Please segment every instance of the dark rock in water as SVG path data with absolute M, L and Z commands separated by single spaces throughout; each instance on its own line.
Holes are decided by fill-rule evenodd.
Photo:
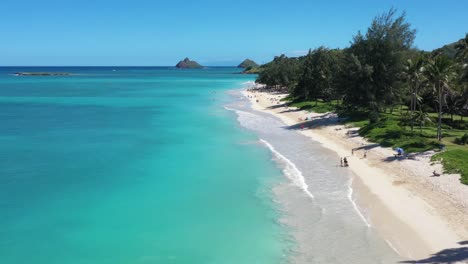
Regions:
M 16 72 L 18 73 L 14 73 L 14 75 L 21 76 L 67 76 L 72 75 L 71 73 L 61 72 Z
M 196 61 L 192 61 L 188 58 L 186 58 L 178 63 L 177 62 L 176 68 L 201 68 L 204 66 L 202 66 L 198 63 Z
M 242 63 L 237 66 L 239 68 L 245 68 L 243 69 L 252 68 L 257 68 L 260 66 L 257 63 L 249 59 L 245 59 Z

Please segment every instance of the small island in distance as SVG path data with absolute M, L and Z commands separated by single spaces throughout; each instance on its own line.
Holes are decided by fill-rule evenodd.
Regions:
M 252 68 L 257 68 L 260 66 L 257 63 L 252 60 L 248 59 L 245 59 L 244 61 L 237 66 L 237 68 L 245 68 L 243 69 Z
M 254 61 L 249 59 L 245 59 L 244 61 L 237 66 L 237 68 L 241 68 L 245 69 L 240 73 L 243 74 L 258 74 L 260 71 L 260 65 L 259 65 L 255 62 Z
M 195 61 L 191 61 L 189 58 L 185 58 L 185 59 L 179 62 L 175 67 L 178 68 L 189 68 L 193 69 L 202 68 L 204 67 Z

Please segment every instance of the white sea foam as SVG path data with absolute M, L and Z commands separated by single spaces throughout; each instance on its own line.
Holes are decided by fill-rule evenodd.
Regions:
M 238 110 L 225 106 L 224 105 L 224 109 L 231 111 L 236 111 Z
M 251 88 L 255 86 L 256 85 L 255 81 L 248 81 L 241 84 L 246 88 Z
M 401 255 L 401 254 L 393 245 L 389 240 L 385 239 L 386 242 L 390 247 L 391 248 L 399 255 Z
M 286 176 L 297 186 L 303 190 L 309 197 L 314 198 L 313 194 L 309 191 L 308 186 L 305 181 L 305 179 L 301 171 L 297 168 L 295 164 L 288 159 L 279 152 L 268 142 L 266 140 L 260 139 L 261 142 L 266 145 L 277 158 L 281 160 L 285 163 L 285 167 L 283 171 Z
M 240 124 L 244 127 L 248 129 L 261 132 L 266 132 L 267 130 L 270 134 L 280 132 L 277 130 L 268 130 L 269 128 L 264 125 L 265 119 L 264 117 L 248 112 L 231 108 L 227 106 L 224 106 L 225 109 L 230 111 L 234 111 L 237 115 L 237 119 Z M 267 121 L 272 122 L 280 122 L 273 119 L 270 119 Z
M 370 223 L 367 220 L 364 216 L 360 211 L 355 201 L 352 196 L 353 194 L 353 190 L 351 186 L 352 186 L 352 178 L 351 178 L 348 185 L 348 198 L 351 203 L 352 203 L 353 207 L 357 213 L 367 226 L 367 227 L 371 227 Z

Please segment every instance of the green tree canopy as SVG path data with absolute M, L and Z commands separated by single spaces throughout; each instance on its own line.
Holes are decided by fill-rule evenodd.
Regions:
M 396 9 L 391 9 L 390 11 L 375 18 L 364 36 L 359 32 L 353 39 L 351 46 L 348 50 L 351 66 L 360 71 L 359 76 L 368 76 L 364 85 L 361 83 L 350 83 L 351 89 L 346 90 L 352 93 L 357 92 L 367 97 L 355 102 L 350 101 L 349 103 L 368 104 L 363 106 L 367 106 L 379 110 L 395 101 L 396 97 L 399 93 L 401 86 L 398 77 L 402 69 L 403 53 L 411 48 L 415 35 L 415 30 L 411 29 L 411 25 L 405 21 L 405 13 L 396 17 Z M 348 94 L 347 94 L 348 100 L 356 97 Z

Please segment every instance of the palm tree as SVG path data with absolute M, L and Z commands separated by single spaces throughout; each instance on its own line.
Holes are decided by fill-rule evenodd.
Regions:
M 446 113 L 450 114 L 452 124 L 454 122 L 453 117 L 453 115 L 457 115 L 458 114 L 462 115 L 462 110 L 464 105 L 462 95 L 455 91 L 449 91 L 445 99 L 445 105 Z
M 459 112 L 460 110 L 461 121 L 463 121 L 463 117 L 468 113 L 468 85 L 465 85 L 462 89 L 460 93 L 460 104 L 461 106 Z
M 424 76 L 423 73 L 423 59 L 420 57 L 414 62 L 410 59 L 405 63 L 402 74 L 409 86 L 411 95 L 410 104 L 410 113 L 411 131 L 413 131 L 414 125 L 413 119 L 414 111 L 416 110 L 417 102 L 419 97 L 418 92 L 420 85 Z
M 455 44 L 456 54 L 456 58 L 460 59 L 461 65 L 461 71 L 460 80 L 463 84 L 463 82 L 468 83 L 468 32 L 465 37 L 465 38 L 461 39 Z
M 421 135 L 422 133 L 422 127 L 425 126 L 426 123 L 432 123 L 432 121 L 427 113 L 421 110 L 414 112 L 414 120 L 418 122 L 419 124 L 420 130 Z
M 437 134 L 437 138 L 440 142 L 442 138 L 441 124 L 442 122 L 442 109 L 444 98 L 445 92 L 450 89 L 450 83 L 453 78 L 455 74 L 454 66 L 452 62 L 447 58 L 442 56 L 438 56 L 429 60 L 426 68 L 424 69 L 424 73 L 429 83 L 432 87 L 437 95 L 438 107 L 438 117 Z

